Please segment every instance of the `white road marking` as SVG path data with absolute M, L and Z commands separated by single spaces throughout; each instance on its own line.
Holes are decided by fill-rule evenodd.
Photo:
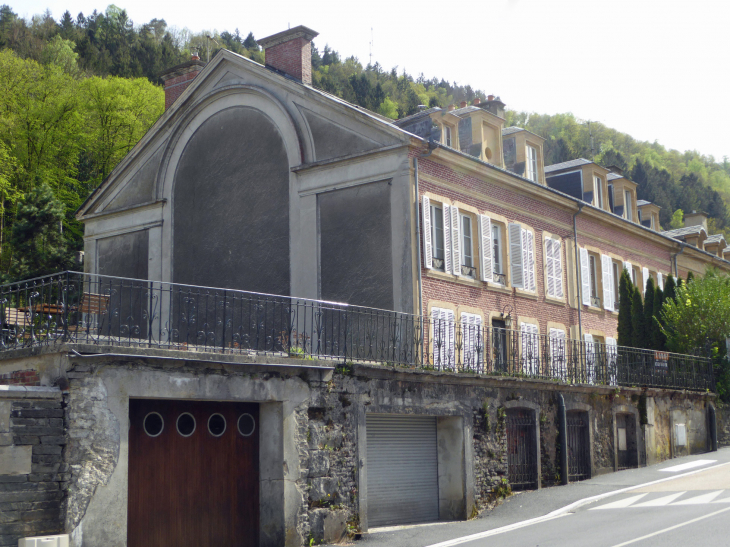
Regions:
M 719 500 L 716 500 L 711 503 L 730 503 L 730 497 Z
M 547 521 L 566 515 L 571 511 L 584 505 L 615 495 L 660 483 L 673 480 L 709 470 L 719 468 L 730 464 L 730 462 L 726 462 L 709 468 L 691 471 L 683 474 L 664 478 L 637 485 L 627 487 L 617 490 L 600 494 L 582 499 L 555 510 L 543 516 L 530 519 L 495 529 L 450 540 L 436 544 L 431 545 L 426 547 L 451 547 L 479 539 L 507 532 L 513 530 Z
M 711 503 L 714 499 L 720 495 L 724 490 L 720 490 L 718 491 L 712 492 L 688 499 L 676 502 L 672 505 L 691 505 Z
M 592 508 L 590 510 L 608 509 L 625 508 L 631 506 L 635 502 L 647 495 L 648 494 L 644 493 L 631 497 L 627 498 L 601 506 Z
M 710 464 L 715 462 L 718 460 L 709 460 L 701 459 L 686 463 L 661 469 L 658 471 L 665 472 L 677 472 L 686 470 Z
M 664 506 L 669 504 L 687 492 L 680 492 L 645 502 L 640 503 L 633 506 L 634 507 L 653 507 Z
M 728 507 L 712 513 L 672 526 L 668 528 L 651 533 L 641 537 L 630 540 L 626 542 L 615 545 L 612 547 L 622 547 L 653 537 L 696 522 L 700 521 L 725 512 L 730 511 L 730 507 Z

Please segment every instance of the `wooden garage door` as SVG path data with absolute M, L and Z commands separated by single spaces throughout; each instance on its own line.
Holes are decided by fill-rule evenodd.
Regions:
M 436 417 L 418 416 L 366 415 L 367 443 L 367 503 L 368 525 L 372 527 L 435 521 L 439 520 L 438 499 L 438 477 Z
M 252 547 L 258 545 L 259 499 L 259 451 L 258 404 L 157 400 L 130 400 L 128 532 L 128 547 L 199 547 L 205 545 Z

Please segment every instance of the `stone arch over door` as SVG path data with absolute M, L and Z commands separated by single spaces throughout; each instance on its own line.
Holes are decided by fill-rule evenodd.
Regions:
M 291 200 L 296 199 L 290 168 L 301 163 L 301 152 L 294 124 L 283 106 L 263 91 L 243 86 L 231 86 L 202 99 L 179 124 L 170 142 L 160 175 L 159 193 L 169 201 L 164 211 L 162 251 L 163 279 L 177 283 L 245 290 L 254 292 L 289 295 L 291 285 Z

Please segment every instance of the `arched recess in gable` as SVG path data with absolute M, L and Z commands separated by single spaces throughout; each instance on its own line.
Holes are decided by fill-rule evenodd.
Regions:
M 172 282 L 278 294 L 290 294 L 290 201 L 297 199 L 290 167 L 301 164 L 301 149 L 294 123 L 283 106 L 263 90 L 252 87 L 233 85 L 219 90 L 202 99 L 179 124 L 170 141 L 158 180 L 158 196 L 167 200 L 163 215 L 161 277 Z

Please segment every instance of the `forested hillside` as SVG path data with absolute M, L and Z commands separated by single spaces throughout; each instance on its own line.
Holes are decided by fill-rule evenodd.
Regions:
M 0 6 L 0 208 L 0 276 L 4 279 L 19 279 L 71 266 L 72 252 L 82 248 L 82 229 L 74 219 L 75 210 L 163 112 L 164 98 L 159 75 L 164 70 L 189 59 L 193 50 L 205 61 L 224 47 L 263 64 L 264 56 L 251 32 L 244 36 L 238 31 L 192 33 L 188 30 L 168 27 L 163 18 L 135 25 L 124 10 L 111 4 L 102 12 L 73 15 L 67 11 L 56 20 L 49 12 L 26 19 L 18 17 L 11 6 Z M 599 164 L 620 166 L 639 186 L 639 197 L 662 206 L 661 221 L 666 229 L 675 210 L 704 210 L 711 215 L 712 231 L 730 231 L 730 221 L 726 204 L 730 202 L 730 163 L 726 157 L 720 162 L 698 153 L 668 150 L 656 143 L 641 142 L 598 123 L 582 124 L 571 114 L 545 115 L 508 111 L 508 124 L 522 126 L 546 138 L 545 165 L 580 157 L 594 158 Z M 419 105 L 440 106 L 486 97 L 484 92 L 436 78 L 414 77 L 397 67 L 386 70 L 378 64 L 364 66 L 354 57 L 343 58 L 328 46 L 312 48 L 314 86 L 394 119 L 417 112 Z

